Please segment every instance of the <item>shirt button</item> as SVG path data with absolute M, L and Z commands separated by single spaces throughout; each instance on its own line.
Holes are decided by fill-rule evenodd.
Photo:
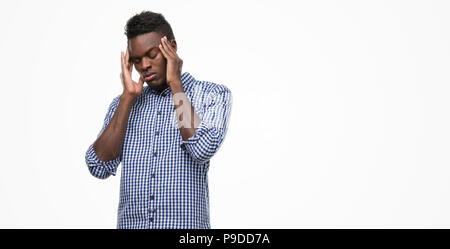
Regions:
M 155 174 L 154 173 L 150 175 L 152 176 L 150 177 L 155 178 Z
M 148 219 L 151 221 L 149 222 L 153 222 L 154 219 L 152 218 Z
M 153 154 L 155 158 L 157 155 L 157 153 L 155 152 Z
M 160 115 L 161 115 L 161 111 L 158 111 L 157 114 Z
M 159 135 L 159 131 L 156 131 L 155 134 L 158 135 Z
M 154 200 L 154 195 L 151 195 L 150 198 L 152 200 Z

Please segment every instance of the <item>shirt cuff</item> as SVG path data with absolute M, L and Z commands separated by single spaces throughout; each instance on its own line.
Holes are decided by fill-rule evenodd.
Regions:
M 106 162 L 99 159 L 96 154 L 92 144 L 89 148 L 86 154 L 86 162 L 89 168 L 90 167 L 100 167 L 104 168 L 107 172 L 113 175 L 117 174 L 116 173 L 117 167 L 121 160 L 119 155 L 116 159 L 114 159 Z
M 201 137 L 209 128 L 208 124 L 202 120 L 198 127 L 195 130 L 195 134 L 186 140 L 182 140 L 180 145 L 181 149 L 186 150 L 189 148 L 186 148 L 197 143 Z

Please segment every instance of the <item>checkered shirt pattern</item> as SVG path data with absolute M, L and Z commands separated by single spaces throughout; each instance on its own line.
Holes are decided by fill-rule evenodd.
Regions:
M 136 100 L 131 110 L 121 153 L 116 159 L 105 162 L 98 158 L 91 143 L 86 153 L 85 158 L 90 174 L 103 180 L 116 173 L 118 166 L 122 162 L 120 197 L 118 208 L 117 229 L 210 229 L 209 205 L 208 172 L 211 157 L 216 153 L 223 141 L 227 130 L 232 102 L 232 96 L 230 91 L 226 86 L 210 82 L 196 80 L 189 72 L 184 72 L 181 76 L 182 86 L 194 109 L 201 119 L 201 123 L 192 137 L 183 141 L 179 130 L 172 93 L 170 87 L 161 92 L 157 92 L 145 85 L 142 93 Z M 111 119 L 120 101 L 120 94 L 111 103 L 107 112 L 99 137 Z

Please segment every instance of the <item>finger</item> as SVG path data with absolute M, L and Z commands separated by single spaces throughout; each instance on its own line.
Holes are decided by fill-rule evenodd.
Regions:
M 127 68 L 130 73 L 132 73 L 132 69 L 133 63 L 130 62 L 132 61 L 126 60 L 128 61 Z
M 166 54 L 170 56 L 170 57 L 174 57 L 174 55 L 172 51 L 170 50 L 169 46 L 164 38 L 162 38 L 161 43 L 163 47 L 164 51 L 165 49 Z
M 126 54 L 125 58 L 126 64 L 127 69 L 131 72 L 131 68 L 132 64 L 130 63 L 130 59 L 129 50 L 127 46 Z
M 165 58 L 168 59 L 170 58 L 163 46 L 164 45 L 160 44 L 159 45 L 160 50 Z
M 124 75 L 125 76 L 127 75 L 129 71 L 126 64 L 125 57 L 125 56 L 123 52 L 121 52 L 121 66 L 122 72 Z
M 160 50 L 168 56 L 168 52 L 166 48 L 162 37 L 161 39 L 161 43 L 159 44 Z
M 124 55 L 122 50 L 121 52 L 121 64 L 122 74 L 124 71 L 125 66 L 124 63 Z
M 169 42 L 166 36 L 163 37 L 163 42 L 166 46 L 166 47 L 169 52 L 170 53 L 175 56 L 176 56 L 176 52 Z
M 130 52 L 128 47 L 127 46 L 126 57 L 127 62 L 130 62 L 131 58 L 130 60 Z
M 165 42 L 169 51 L 172 52 L 173 55 L 176 56 L 176 52 L 175 50 L 171 45 L 166 36 L 165 37 Z
M 124 82 L 130 78 L 130 74 L 126 67 L 125 62 L 125 56 L 122 50 L 121 55 L 121 67 L 122 71 L 121 74 L 121 78 L 123 81 Z

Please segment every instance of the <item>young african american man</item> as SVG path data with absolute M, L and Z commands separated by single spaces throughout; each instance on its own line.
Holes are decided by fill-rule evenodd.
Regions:
M 226 133 L 231 110 L 232 98 L 230 90 L 223 85 L 197 80 L 188 72 L 182 73 L 182 61 L 177 54 L 177 44 L 171 27 L 162 14 L 144 11 L 129 18 L 125 27 L 125 34 L 127 38 L 127 51 L 121 53 L 121 79 L 124 91 L 111 102 L 105 118 L 103 126 L 94 143 L 89 146 L 85 158 L 90 174 L 103 180 L 116 173 L 118 166 L 122 161 L 120 192 L 120 198 L 118 206 L 117 228 L 169 229 L 210 229 L 208 173 L 211 158 L 221 146 Z M 132 78 L 132 65 L 141 76 L 136 83 Z

